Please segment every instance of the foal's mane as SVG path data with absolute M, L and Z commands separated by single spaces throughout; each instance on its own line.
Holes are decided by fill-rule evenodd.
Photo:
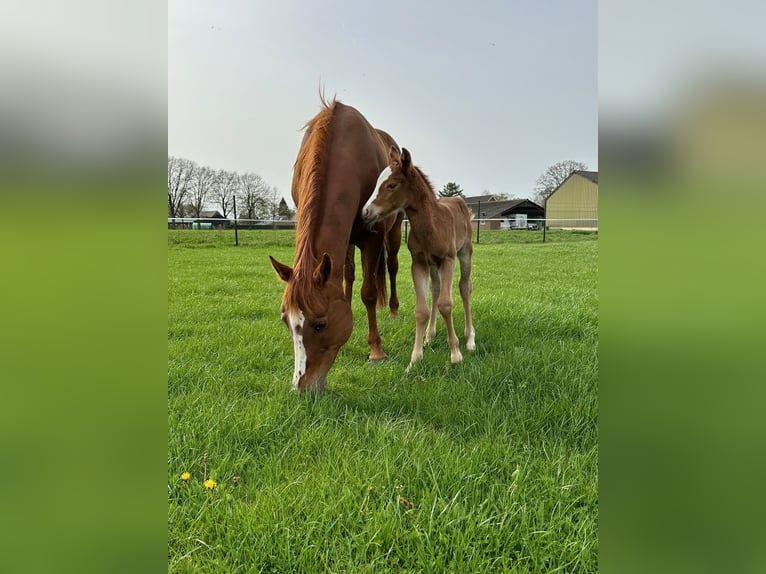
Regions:
M 428 176 L 417 166 L 412 166 L 415 168 L 416 172 L 420 177 L 424 183 L 434 196 L 436 196 L 435 190 Z
M 296 223 L 296 249 L 294 273 L 299 277 L 305 273 L 310 275 L 313 270 L 313 264 L 319 259 L 314 251 L 311 239 L 314 233 L 323 206 L 322 187 L 325 181 L 327 169 L 327 162 L 331 141 L 331 124 L 337 100 L 333 98 L 329 103 L 321 96 L 322 108 L 318 114 L 303 126 L 306 133 L 294 166 L 293 195 L 296 199 L 297 218 Z

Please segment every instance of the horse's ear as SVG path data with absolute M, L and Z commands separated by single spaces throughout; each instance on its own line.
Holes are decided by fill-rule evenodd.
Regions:
M 410 153 L 406 148 L 402 148 L 401 159 L 401 163 L 403 171 L 407 171 L 411 165 L 411 157 Z
M 271 263 L 277 274 L 283 281 L 288 282 L 292 276 L 293 272 L 292 268 L 277 261 L 273 257 L 269 256 Z
M 329 280 L 332 270 L 332 259 L 327 253 L 323 253 L 322 257 L 313 274 L 314 283 L 318 286 L 322 286 Z
M 391 145 L 389 151 L 389 166 L 393 169 L 400 161 L 400 155 L 399 151 L 395 145 Z

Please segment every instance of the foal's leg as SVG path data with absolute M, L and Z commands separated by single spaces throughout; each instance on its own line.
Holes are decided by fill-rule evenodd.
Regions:
M 384 247 L 382 234 L 372 233 L 369 239 L 361 245 L 361 257 L 363 272 L 363 279 L 361 291 L 361 298 L 366 308 L 368 320 L 368 343 L 370 347 L 369 361 L 378 361 L 387 357 L 381 346 L 381 338 L 377 327 L 376 308 L 378 297 L 378 291 L 375 276 L 381 251 Z
M 388 232 L 386 236 L 387 260 L 387 267 L 390 283 L 390 289 L 389 308 L 391 317 L 398 317 L 399 302 L 397 292 L 397 276 L 399 267 L 398 256 L 402 240 L 401 231 L 401 227 L 403 216 L 402 214 L 397 214 L 394 224 Z
M 428 273 L 427 264 L 417 262 L 413 260 L 411 269 L 416 298 L 415 314 L 416 320 L 416 330 L 415 341 L 410 363 L 407 370 L 417 361 L 421 359 L 423 355 L 423 340 L 426 324 L 429 314 L 427 304 L 427 293 Z
M 354 244 L 350 243 L 349 244 L 344 265 L 344 280 L 345 278 L 344 292 L 346 299 L 351 303 L 353 286 L 355 278 L 355 248 Z
M 470 301 L 472 290 L 472 283 L 470 278 L 472 263 L 472 245 L 469 241 L 458 254 L 458 258 L 460 263 L 460 276 L 459 287 L 465 314 L 465 328 L 466 346 L 468 351 L 475 351 L 475 330 L 473 326 Z
M 454 258 L 445 258 L 439 268 L 439 273 L 441 280 L 441 291 L 437 303 L 439 311 L 444 319 L 447 328 L 448 342 L 451 353 L 451 363 L 455 364 L 462 361 L 462 355 L 459 348 L 459 341 L 454 329 L 452 317 L 453 302 L 452 297 L 452 288 L 454 269 Z
M 428 343 L 435 338 L 436 332 L 437 310 L 437 303 L 440 294 L 441 284 L 438 268 L 434 265 L 430 265 L 431 291 L 431 305 L 428 326 L 425 338 L 425 342 Z

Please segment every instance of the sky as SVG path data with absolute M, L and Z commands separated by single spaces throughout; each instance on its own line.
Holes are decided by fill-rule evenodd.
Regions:
M 168 6 L 168 153 L 219 169 L 258 173 L 292 205 L 290 194 L 292 168 L 302 137 L 302 126 L 320 110 L 319 89 L 358 109 L 372 125 L 386 131 L 411 152 L 414 163 L 427 173 L 437 190 L 449 182 L 457 182 L 467 196 L 502 192 L 514 197 L 532 197 L 535 181 L 549 165 L 566 159 L 584 162 L 590 170 L 598 170 L 597 2 L 589 1 L 399 1 L 226 1 L 170 0 Z

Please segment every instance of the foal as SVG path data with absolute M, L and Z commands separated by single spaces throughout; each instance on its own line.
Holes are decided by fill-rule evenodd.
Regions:
M 363 219 L 371 224 L 397 211 L 404 211 L 410 221 L 411 231 L 408 237 L 408 247 L 412 256 L 412 274 L 416 296 L 416 338 L 408 369 L 422 357 L 424 337 L 427 343 L 436 335 L 436 308 L 440 312 L 446 324 L 452 364 L 462 361 L 458 338 L 453 327 L 452 313 L 453 305 L 452 292 L 455 258 L 459 259 L 460 267 L 459 287 L 465 313 L 465 338 L 468 351 L 475 351 L 475 334 L 470 311 L 472 239 L 471 213 L 461 197 L 436 198 L 433 188 L 424 173 L 412 163 L 410 154 L 406 148 L 400 153 L 393 146 L 390 150 L 390 165 L 381 174 L 375 191 L 363 210 Z M 427 304 L 428 275 L 430 275 L 432 299 L 430 313 Z

